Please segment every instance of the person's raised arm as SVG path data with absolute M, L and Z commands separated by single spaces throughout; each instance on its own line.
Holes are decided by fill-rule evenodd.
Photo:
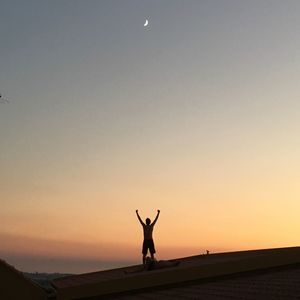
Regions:
M 157 210 L 157 214 L 156 217 L 152 223 L 153 227 L 158 219 L 160 212 L 160 210 Z
M 138 219 L 142 226 L 146 225 L 145 224 L 140 217 L 139 212 L 138 214 L 138 210 L 136 210 L 136 212 Z

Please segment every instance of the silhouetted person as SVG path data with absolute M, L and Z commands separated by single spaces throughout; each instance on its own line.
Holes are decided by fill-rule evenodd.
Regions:
M 154 254 L 156 253 L 154 243 L 152 234 L 153 232 L 153 228 L 159 216 L 160 212 L 160 210 L 157 210 L 157 215 L 154 221 L 151 224 L 151 221 L 148 217 L 146 220 L 146 224 L 143 222 L 139 215 L 138 210 L 136 210 L 136 213 L 138 218 L 140 222 L 143 227 L 144 238 L 142 250 L 143 258 L 143 265 L 145 266 L 146 261 L 146 257 L 148 250 L 149 249 L 151 256 L 151 257 L 154 261 Z

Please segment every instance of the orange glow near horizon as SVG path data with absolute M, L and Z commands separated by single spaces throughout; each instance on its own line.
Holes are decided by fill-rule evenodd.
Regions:
M 30 198 L 31 205 L 19 206 L 2 217 L 2 233 L 12 237 L 9 242 L 2 244 L 2 250 L 28 254 L 33 253 L 46 256 L 94 258 L 104 259 L 139 259 L 142 239 L 142 229 L 135 216 L 135 209 L 139 208 L 140 213 L 143 218 L 149 217 L 153 219 L 156 213 L 155 207 L 161 209 L 161 215 L 156 225 L 154 235 L 158 258 L 168 258 L 203 253 L 207 249 L 216 252 L 234 250 L 266 248 L 298 245 L 296 232 L 300 229 L 297 220 L 298 202 L 296 182 L 291 181 L 275 185 L 276 179 L 270 173 L 267 179 L 261 171 L 260 176 L 232 179 L 224 177 L 214 184 L 205 181 L 193 182 L 191 178 L 185 178 L 185 183 L 179 186 L 178 184 L 161 186 L 151 182 L 144 184 L 133 182 L 119 183 L 120 190 L 106 188 L 104 194 L 108 201 L 101 202 L 101 188 L 98 192 L 94 183 L 82 184 L 76 189 L 61 192 L 54 196 L 40 190 L 27 191 L 23 190 L 21 197 Z M 150 189 L 150 184 L 156 188 Z M 287 223 L 286 216 L 290 217 Z M 45 205 L 52 202 L 51 206 Z M 9 211 L 8 205 L 5 212 Z

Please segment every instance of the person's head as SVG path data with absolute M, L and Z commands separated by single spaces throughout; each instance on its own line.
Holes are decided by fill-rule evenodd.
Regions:
M 150 218 L 146 218 L 146 224 L 149 225 L 151 224 L 151 222 Z

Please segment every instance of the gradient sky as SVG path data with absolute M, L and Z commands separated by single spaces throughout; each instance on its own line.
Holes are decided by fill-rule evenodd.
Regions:
M 300 1 L 232 1 L 123 0 L 91 1 L 27 1 L 1 0 L 0 19 L 0 93 L 10 101 L 6 104 L 0 102 L 0 221 L 0 256 L 22 270 L 35 271 L 86 272 L 140 261 L 142 231 L 135 217 L 135 209 L 139 209 L 142 217 L 154 218 L 158 208 L 162 211 L 154 233 L 159 259 L 203 253 L 207 248 L 212 252 L 299 245 L 300 151 L 300 5 Z M 142 27 L 148 17 L 149 27 Z

